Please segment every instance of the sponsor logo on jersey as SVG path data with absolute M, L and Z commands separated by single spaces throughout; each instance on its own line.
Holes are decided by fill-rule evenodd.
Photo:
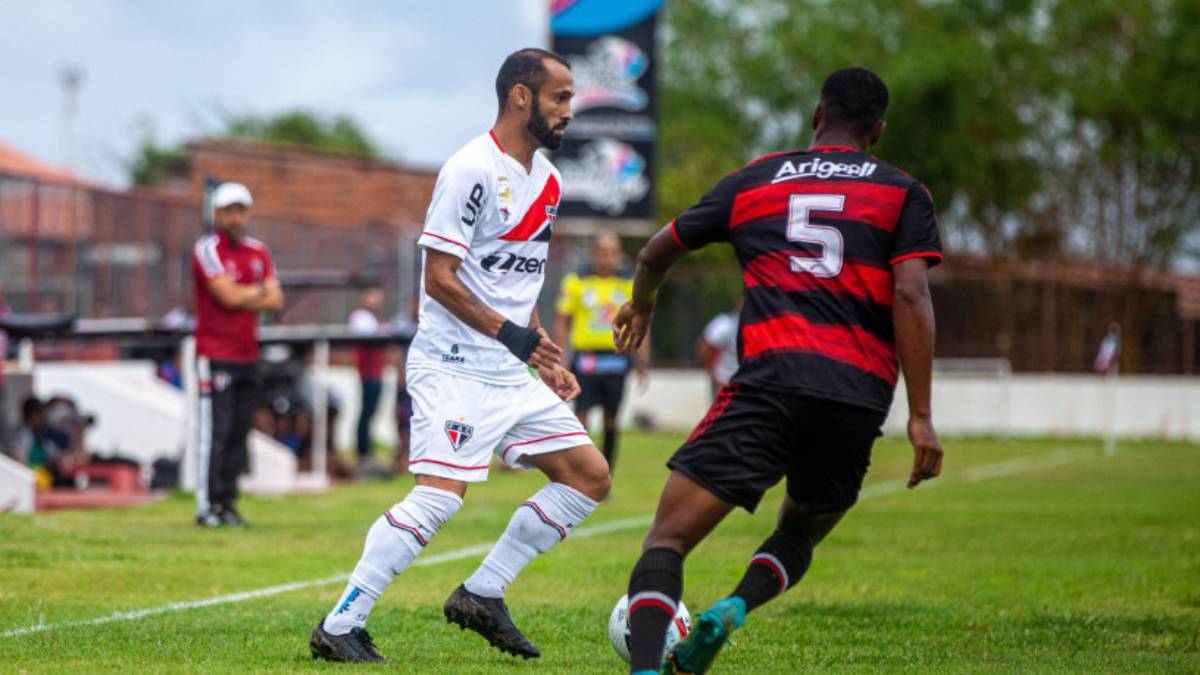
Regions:
M 461 221 L 468 226 L 473 226 L 477 219 L 479 213 L 482 208 L 482 203 L 484 192 L 483 186 L 479 183 L 475 183 L 472 188 L 467 200 L 463 207 L 468 214 L 461 216 Z
M 473 435 L 474 430 L 473 426 L 466 424 L 462 421 L 447 420 L 445 423 L 445 432 L 451 444 L 452 448 L 456 452 L 463 447 L 466 443 Z
M 638 80 L 649 68 L 650 60 L 648 55 L 633 42 L 616 36 L 608 36 L 595 41 L 589 46 L 586 54 L 569 56 L 576 92 L 572 102 L 573 112 L 578 113 L 592 108 L 611 107 L 634 112 L 644 110 L 650 101 L 647 92 L 638 86 Z
M 486 272 L 503 273 L 511 272 L 532 274 L 544 274 L 547 259 L 520 256 L 510 252 L 500 252 L 485 257 L 481 262 L 481 266 Z
M 629 145 L 612 139 L 600 139 L 583 146 L 577 157 L 559 160 L 558 165 L 568 189 L 564 199 L 586 202 L 591 208 L 605 211 L 613 215 L 621 214 L 629 203 L 641 201 L 649 191 L 649 180 L 645 174 L 647 166 L 646 160 Z
M 796 164 L 789 160 L 783 163 L 773 179 L 773 183 L 802 178 L 817 178 L 821 179 L 838 178 L 857 178 L 868 177 L 874 173 L 878 165 L 872 162 L 865 162 L 854 164 L 841 163 L 825 161 L 818 157 L 809 161 Z
M 443 363 L 458 364 L 465 364 L 465 357 L 459 355 L 459 344 L 453 344 L 450 349 L 450 353 L 444 353 L 440 356 Z

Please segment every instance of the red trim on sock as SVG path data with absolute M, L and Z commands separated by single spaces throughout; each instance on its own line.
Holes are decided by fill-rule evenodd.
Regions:
M 415 537 L 422 547 L 427 546 L 427 541 L 416 527 L 398 521 L 393 517 L 390 512 L 385 512 L 385 516 L 392 526 L 408 533 Z
M 656 598 L 643 598 L 633 603 L 629 609 L 630 615 L 641 607 L 647 605 L 659 608 L 674 617 L 675 611 L 676 610 L 666 603 Z
M 564 527 L 557 523 L 546 514 L 539 505 L 530 500 L 523 503 L 522 506 L 527 506 L 533 509 L 543 522 L 557 530 L 560 535 L 560 540 L 564 540 L 568 533 Z
M 780 586 L 778 594 L 781 594 L 787 590 L 786 573 L 770 559 L 765 557 L 756 556 L 752 559 L 750 564 L 760 564 L 768 566 L 776 576 L 779 582 Z

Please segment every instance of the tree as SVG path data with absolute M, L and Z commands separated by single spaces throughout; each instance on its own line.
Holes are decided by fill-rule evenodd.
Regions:
M 941 209 L 945 240 L 953 248 L 979 251 L 1001 259 L 1087 257 L 1137 266 L 1163 267 L 1179 260 L 1186 242 L 1200 230 L 1200 90 L 1195 73 L 1200 71 L 1200 6 L 1192 0 L 966 0 L 950 3 L 909 0 L 860 0 L 832 3 L 822 0 L 677 0 L 667 5 L 660 76 L 662 93 L 660 203 L 667 218 L 686 206 L 722 175 L 765 151 L 804 146 L 811 138 L 808 121 L 824 75 L 837 68 L 859 64 L 879 72 L 892 89 L 887 131 L 877 152 L 928 184 Z
M 316 114 L 300 110 L 294 110 L 270 116 L 251 114 L 240 114 L 227 120 L 226 136 L 233 138 L 239 138 L 288 145 L 299 145 L 318 152 L 366 157 L 379 157 L 380 153 L 377 147 L 353 119 L 345 115 L 323 118 Z
M 378 146 L 353 119 L 345 115 L 339 115 L 328 118 L 301 109 L 266 116 L 250 113 L 228 116 L 224 121 L 225 130 L 217 137 L 254 140 L 274 144 L 300 146 L 320 153 L 376 158 L 382 156 Z M 139 148 L 128 165 L 131 181 L 136 185 L 158 185 L 163 182 L 171 165 L 186 161 L 186 152 L 182 145 L 162 146 L 156 142 L 151 128 L 146 124 Z

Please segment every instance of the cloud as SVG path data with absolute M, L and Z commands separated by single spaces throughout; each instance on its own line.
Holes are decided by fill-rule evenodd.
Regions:
M 66 64 L 79 64 L 86 72 L 81 98 L 81 171 L 113 182 L 125 179 L 119 159 L 133 154 L 139 119 L 153 120 L 160 140 L 175 143 L 216 129 L 217 111 L 270 113 L 298 106 L 325 114 L 348 113 L 388 150 L 416 164 L 434 166 L 493 121 L 494 109 L 493 78 L 503 55 L 523 46 L 546 44 L 548 20 L 544 1 L 524 0 L 439 3 L 285 1 L 180 3 L 50 0 L 34 3 L 0 0 L 0 19 L 7 37 L 0 45 L 0 91 L 18 93 L 0 111 L 0 139 L 52 162 L 60 159 L 61 94 L 56 73 Z

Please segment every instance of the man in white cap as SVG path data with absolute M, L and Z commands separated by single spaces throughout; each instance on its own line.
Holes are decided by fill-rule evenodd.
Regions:
M 246 470 L 248 456 L 246 444 L 259 387 L 258 367 L 257 312 L 281 310 L 284 299 L 268 249 L 262 242 L 244 234 L 252 203 L 250 191 L 240 183 L 223 183 L 212 193 L 215 231 L 200 238 L 194 247 L 193 271 L 196 293 L 196 343 L 200 401 L 198 421 L 197 524 L 204 527 L 237 526 L 246 524 L 236 509 L 238 476 Z

